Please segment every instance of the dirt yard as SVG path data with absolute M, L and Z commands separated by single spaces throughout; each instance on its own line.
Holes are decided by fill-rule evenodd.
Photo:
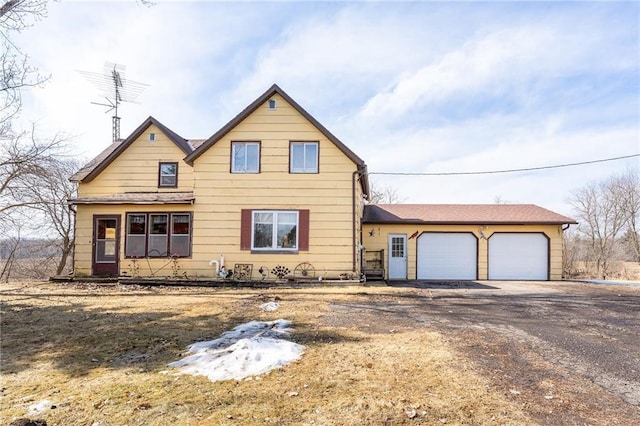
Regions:
M 640 424 L 640 286 L 612 286 L 575 283 L 486 282 L 453 285 L 417 283 L 412 285 L 424 298 L 407 302 L 397 302 L 384 296 L 375 296 L 366 304 L 353 303 L 334 305 L 333 309 L 354 320 L 350 325 L 377 329 L 382 324 L 388 328 L 437 330 L 452 347 L 474 365 L 474 369 L 491 381 L 492 385 L 540 424 Z
M 134 424 L 158 425 L 245 424 L 504 424 L 637 425 L 640 418 L 640 287 L 563 283 L 479 283 L 374 285 L 342 287 L 248 289 L 238 290 L 202 288 L 124 287 L 117 285 L 29 283 L 2 284 L 0 425 L 26 416 L 53 424 L 99 426 Z M 289 318 L 295 327 L 294 340 L 307 348 L 299 361 L 252 380 L 211 382 L 204 378 L 176 374 L 166 364 L 181 358 L 190 342 L 209 340 L 245 321 Z M 266 301 L 277 301 L 281 307 L 275 312 L 262 312 L 258 307 Z

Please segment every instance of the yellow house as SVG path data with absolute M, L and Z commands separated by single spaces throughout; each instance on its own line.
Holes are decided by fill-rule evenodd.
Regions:
M 147 118 L 126 140 L 115 143 L 71 178 L 78 183 L 78 198 L 69 201 L 76 214 L 74 276 L 114 276 L 267 279 L 295 276 L 309 278 L 357 278 L 360 274 L 361 221 L 364 200 L 369 191 L 365 163 L 275 84 L 206 141 L 190 141 L 182 138 L 152 117 Z
M 114 143 L 70 179 L 78 184 L 78 197 L 68 201 L 76 216 L 74 276 L 123 276 L 138 277 L 253 280 L 286 278 L 325 279 L 366 278 L 443 280 L 510 279 L 545 280 L 562 278 L 562 227 L 576 221 L 534 205 L 365 205 L 369 190 L 366 165 L 363 161 L 275 84 L 207 140 L 186 140 L 150 116 L 127 139 Z
M 477 205 L 419 205 L 400 204 L 396 205 L 369 205 L 365 207 L 363 221 L 364 273 L 382 276 L 390 280 L 558 280 L 562 278 L 562 235 L 566 225 L 577 223 L 572 219 L 558 214 L 538 206 L 517 204 Z

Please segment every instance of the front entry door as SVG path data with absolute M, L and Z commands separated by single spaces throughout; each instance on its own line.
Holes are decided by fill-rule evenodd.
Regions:
M 114 216 L 94 216 L 92 276 L 119 276 L 119 243 L 120 215 Z
M 407 262 L 406 243 L 407 239 L 405 234 L 390 234 L 388 242 L 388 251 L 389 255 L 388 264 L 388 280 L 403 280 L 407 279 Z

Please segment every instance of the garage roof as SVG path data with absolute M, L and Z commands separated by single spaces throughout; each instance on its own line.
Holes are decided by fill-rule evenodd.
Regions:
M 577 224 L 576 220 L 532 204 L 377 204 L 375 205 L 365 205 L 363 223 L 400 223 L 423 224 Z

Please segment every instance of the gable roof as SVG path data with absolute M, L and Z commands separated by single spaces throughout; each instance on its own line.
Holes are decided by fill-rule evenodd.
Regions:
M 375 205 L 365 205 L 363 223 L 396 223 L 419 224 L 536 224 L 577 224 L 577 222 L 573 219 L 532 204 L 471 204 L 467 205 L 447 204 L 379 204 Z
M 113 143 L 92 160 L 83 167 L 69 179 L 73 182 L 90 182 L 98 175 L 109 165 L 152 125 L 157 127 L 186 154 L 190 154 L 194 149 L 188 140 L 181 137 L 150 115 L 139 127 L 134 130 L 132 134 L 125 139 Z
M 275 83 L 270 88 L 203 143 L 184 159 L 186 163 L 191 164 L 208 149 L 220 140 L 230 131 L 272 97 L 277 94 L 283 98 L 298 112 L 316 127 L 323 135 L 337 146 L 351 161 L 357 165 L 359 170 L 366 173 L 366 166 L 363 160 L 352 151 L 302 107 L 296 102 Z

